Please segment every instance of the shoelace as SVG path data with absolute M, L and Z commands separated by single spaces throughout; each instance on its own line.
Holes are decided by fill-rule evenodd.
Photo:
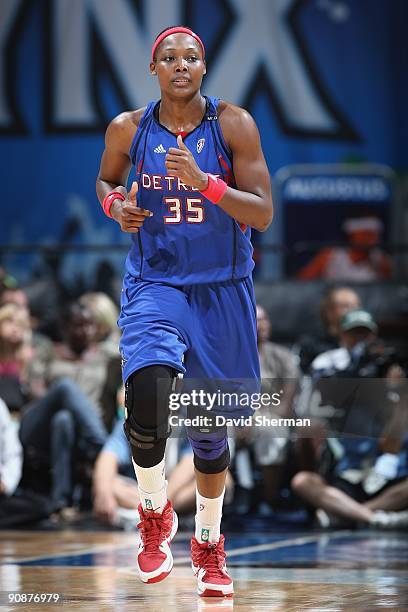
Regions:
M 144 546 L 144 552 L 149 553 L 156 552 L 162 538 L 162 533 L 166 526 L 167 518 L 162 514 L 151 511 L 142 513 L 142 519 L 137 526 L 141 531 L 141 536 Z
M 196 557 L 197 563 L 200 567 L 204 567 L 208 578 L 216 577 L 222 574 L 223 570 L 224 561 L 227 555 L 221 547 L 219 542 L 218 544 L 209 544 L 208 547 L 198 552 Z

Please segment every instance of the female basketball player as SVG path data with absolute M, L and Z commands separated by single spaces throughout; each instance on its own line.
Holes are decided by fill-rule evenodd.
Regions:
M 119 224 L 122 231 L 132 233 L 132 245 L 127 259 L 119 324 L 122 330 L 121 348 L 126 394 L 125 430 L 130 443 L 141 498 L 140 519 L 141 542 L 136 560 L 142 581 L 155 583 L 166 577 L 172 569 L 173 561 L 169 545 L 177 530 L 177 518 L 167 497 L 164 470 L 164 452 L 168 434 L 169 396 L 178 373 L 194 379 L 259 379 L 253 287 L 251 277 L 253 267 L 250 227 L 263 231 L 271 224 L 273 212 L 269 174 L 261 148 L 259 134 L 253 119 L 245 110 L 220 100 L 201 95 L 200 88 L 206 70 L 204 45 L 197 34 L 185 27 L 171 27 L 159 34 L 152 47 L 150 74 L 158 77 L 161 99 L 135 111 L 122 113 L 109 124 L 97 184 L 97 193 L 105 213 Z M 193 451 L 197 483 L 196 531 L 191 543 L 193 569 L 198 578 L 198 593 L 203 596 L 230 596 L 233 592 L 232 580 L 226 571 L 224 541 L 220 528 L 226 473 L 230 461 L 226 428 L 212 432 L 197 428 L 188 432 Z M 136 178 L 128 194 L 126 187 L 132 164 L 135 168 Z

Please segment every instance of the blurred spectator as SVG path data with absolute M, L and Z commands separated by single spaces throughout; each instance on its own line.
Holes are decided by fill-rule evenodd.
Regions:
M 112 432 L 113 429 L 118 417 L 117 402 L 117 387 L 122 385 L 122 370 L 120 354 L 109 359 L 107 366 L 107 374 L 101 397 L 101 402 L 103 418 L 103 421 L 108 432 Z
M 22 471 L 22 449 L 18 435 L 18 423 L 11 416 L 5 403 L 0 398 L 0 529 L 6 529 L 21 525 L 26 525 L 32 522 L 37 521 L 49 515 L 50 509 L 47 500 L 30 492 L 26 492 L 19 487 Z
M 0 307 L 0 374 L 9 374 L 17 376 L 23 375 L 25 366 L 32 356 L 30 348 L 31 340 L 31 331 L 28 311 L 24 306 L 20 306 L 9 304 Z
M 270 418 L 288 418 L 292 416 L 293 401 L 300 375 L 294 355 L 286 348 L 270 341 L 271 329 L 271 322 L 264 307 L 257 304 L 257 339 L 260 362 L 261 380 L 261 391 L 270 395 L 280 393 L 281 401 L 279 406 L 263 406 L 257 411 L 257 415 L 264 415 Z M 284 473 L 289 443 L 290 431 L 287 427 L 278 428 L 254 426 L 242 430 L 236 429 L 236 449 L 237 483 L 244 487 L 240 471 L 244 470 L 243 454 L 246 447 L 250 448 L 254 455 L 256 465 L 261 468 L 262 478 L 262 497 L 268 504 L 273 506 L 276 502 Z
M 358 359 L 365 344 L 373 342 L 377 333 L 377 326 L 370 313 L 358 309 L 349 311 L 339 320 L 338 339 L 340 346 L 323 352 L 314 359 L 310 367 L 310 372 L 315 385 L 321 377 L 335 376 L 340 371 L 346 372 L 349 365 Z M 316 418 L 313 424 L 311 437 L 297 439 L 297 448 L 299 455 L 299 464 L 307 469 L 314 469 L 317 463 L 322 444 L 324 440 L 324 425 Z M 304 378 L 297 408 L 302 413 L 308 410 L 307 406 L 313 394 L 313 384 L 310 379 Z M 356 372 L 348 374 L 352 376 L 357 376 Z
M 32 346 L 32 337 L 29 319 L 29 314 L 26 307 L 9 304 L 0 307 L 0 396 L 6 403 L 9 409 L 14 412 L 21 410 L 27 399 L 27 389 L 25 384 L 27 380 L 27 371 L 34 354 Z
M 281 396 L 280 406 L 274 407 L 262 407 L 256 414 L 266 414 L 270 417 L 289 418 L 293 416 L 293 402 L 300 376 L 300 372 L 293 354 L 286 348 L 270 341 L 271 331 L 271 323 L 265 310 L 261 305 L 257 305 L 257 337 L 262 384 L 261 391 L 271 394 L 278 392 Z M 263 497 L 272 506 L 277 498 L 284 473 L 290 435 L 289 428 L 281 428 L 282 431 L 276 431 L 269 427 L 253 427 L 254 449 L 258 465 L 261 466 L 263 485 Z
M 0 306 L 11 304 L 28 309 L 28 299 L 24 291 L 16 285 L 12 286 L 4 286 L 0 291 Z
M 13 494 L 20 480 L 22 471 L 22 451 L 18 436 L 18 429 L 17 425 L 11 418 L 6 404 L 0 399 L 0 506 L 2 501 L 2 496 L 9 496 Z
M 0 301 L 1 299 L 2 293 L 8 290 L 13 290 L 17 288 L 18 288 L 18 283 L 16 279 L 12 276 L 8 274 L 4 268 L 0 266 Z
M 68 377 L 77 383 L 93 404 L 95 412 L 104 419 L 105 424 L 110 430 L 113 420 L 116 416 L 116 390 L 121 380 L 120 357 L 117 348 L 108 345 L 99 345 L 96 341 L 96 326 L 91 312 L 88 307 L 74 304 L 69 307 L 66 316 L 63 320 L 65 341 L 57 344 L 37 332 L 31 332 L 28 311 L 22 307 L 8 304 L 0 309 L 0 397 L 4 398 L 11 411 L 21 410 L 27 402 L 43 397 L 52 383 L 62 378 Z M 14 338 L 13 342 L 2 337 L 1 321 L 4 317 L 4 333 L 12 334 Z
M 80 471 L 85 483 L 87 479 L 90 486 L 90 478 L 86 471 L 94 462 L 107 437 L 105 429 L 92 404 L 87 397 L 75 383 L 66 378 L 56 382 L 42 398 L 31 403 L 23 415 L 20 430 L 20 437 L 24 450 L 24 468 L 23 485 L 39 493 L 51 495 L 53 510 L 60 510 L 72 505 L 75 481 L 75 470 Z M 86 498 L 86 490 L 82 494 Z
M 391 265 L 390 258 L 379 247 L 383 225 L 378 217 L 351 218 L 346 220 L 342 226 L 350 245 L 348 248 L 340 247 L 325 248 L 314 256 L 311 261 L 302 268 L 298 275 L 299 280 L 309 280 L 320 278 L 327 280 L 338 280 L 360 282 L 367 282 L 391 278 Z
M 45 390 L 42 376 L 46 363 L 51 359 L 52 344 L 51 340 L 36 330 L 38 321 L 32 317 L 29 308 L 27 295 L 22 289 L 18 287 L 17 282 L 14 280 L 10 287 L 3 288 L 0 292 L 0 307 L 7 305 L 26 311 L 26 319 L 25 326 L 28 326 L 31 332 L 27 333 L 25 346 L 26 354 L 26 362 L 24 368 L 20 368 L 18 376 L 20 384 L 28 386 L 23 392 L 28 396 L 33 397 L 37 397 L 43 394 Z M 15 405 L 15 401 L 11 402 L 7 398 L 6 402 L 12 411 L 18 410 L 20 408 Z M 9 378 L 7 381 L 3 380 L 3 384 L 0 384 L 0 396 L 1 390 L 7 382 L 8 389 L 12 388 L 11 387 Z M 21 408 L 21 400 L 19 403 Z
M 350 365 L 353 359 L 355 362 L 363 353 L 364 349 L 376 339 L 378 330 L 377 325 L 369 312 L 363 310 L 355 309 L 345 314 L 341 320 L 340 325 L 340 334 L 339 341 L 340 347 L 325 352 L 317 356 L 312 362 L 311 369 L 313 376 L 322 375 L 328 376 L 331 372 L 346 370 Z
M 118 352 L 119 339 L 120 339 L 117 323 L 119 312 L 118 308 L 111 298 L 106 294 L 102 292 L 90 292 L 82 295 L 78 300 L 79 304 L 86 306 L 92 311 L 96 325 L 96 341 L 105 345 L 113 352 Z
M 300 367 L 303 372 L 308 372 L 310 366 L 314 358 L 319 354 L 331 349 L 337 348 L 339 344 L 339 322 L 346 312 L 359 308 L 361 305 L 359 296 L 354 289 L 346 286 L 329 288 L 320 303 L 321 333 L 317 336 L 313 335 L 303 335 L 296 346 L 294 351 L 299 353 Z
M 24 449 L 24 487 L 43 494 L 50 494 L 54 509 L 64 508 L 72 503 L 75 482 L 83 478 L 83 496 L 86 496 L 86 473 L 77 478 L 76 473 L 92 465 L 106 438 L 106 431 L 101 419 L 101 411 L 90 392 L 86 393 L 77 386 L 73 380 L 76 376 L 82 382 L 81 374 L 90 378 L 85 380 L 88 385 L 85 390 L 93 390 L 98 399 L 103 390 L 110 355 L 92 344 L 95 330 L 90 311 L 81 306 L 71 308 L 68 319 L 66 344 L 55 348 L 51 357 L 58 356 L 44 364 L 32 358 L 34 354 L 27 310 L 20 306 L 8 304 L 0 308 L 0 396 L 9 398 L 17 409 L 24 409 L 20 433 Z M 38 373 L 33 367 L 46 370 Z M 32 383 L 42 381 L 42 387 Z M 88 489 L 90 486 L 90 478 L 88 474 Z M 82 367 L 86 372 L 79 372 Z
M 295 475 L 292 481 L 292 489 L 311 506 L 318 510 L 317 517 L 321 526 L 326 527 L 337 525 L 336 516 L 352 522 L 359 522 L 382 528 L 395 528 L 408 526 L 408 438 L 406 438 L 398 453 L 383 452 L 381 445 L 375 439 L 348 438 L 332 439 L 327 442 L 334 447 L 338 458 L 337 463 L 331 473 L 325 477 L 317 473 L 302 471 Z
M 297 366 L 295 357 L 290 350 L 270 340 L 272 328 L 269 317 L 264 307 L 258 304 L 256 309 L 257 321 L 257 341 L 260 363 L 262 386 L 262 392 L 269 393 L 285 388 L 279 410 L 284 414 L 291 414 L 291 407 L 296 386 L 297 381 L 300 373 Z
M 65 304 L 68 298 L 64 291 L 63 287 L 56 277 L 51 273 L 46 271 L 39 276 L 33 276 L 29 283 L 24 290 L 28 297 L 33 329 L 38 333 L 42 333 L 42 338 L 46 337 L 50 339 L 54 340 L 59 338 L 58 329 L 59 318 L 62 304 Z
M 47 386 L 48 385 L 62 378 L 68 378 L 77 384 L 90 401 L 95 411 L 100 418 L 105 419 L 102 407 L 102 397 L 106 383 L 109 368 L 112 358 L 119 359 L 117 347 L 113 348 L 108 345 L 100 345 L 97 340 L 97 325 L 92 311 L 88 306 L 75 302 L 69 306 L 62 321 L 64 338 L 63 342 L 54 344 L 51 357 L 42 375 Z M 120 383 L 119 379 L 115 386 L 116 390 Z
M 344 413 L 341 419 L 343 435 L 338 438 L 330 437 L 323 448 L 331 454 L 333 464 L 325 475 L 317 474 L 310 471 L 300 471 L 292 480 L 292 489 L 309 504 L 318 509 L 317 516 L 323 527 L 335 523 L 333 516 L 379 527 L 408 526 L 408 512 L 395 512 L 408 508 L 408 439 L 405 426 L 401 429 L 401 412 L 407 422 L 405 390 L 403 400 L 397 395 L 397 401 L 391 402 L 387 388 L 394 389 L 396 382 L 395 364 L 382 371 L 385 377 L 390 376 L 390 384 L 385 382 L 380 386 L 370 379 L 364 394 L 364 387 L 355 385 L 354 377 L 363 379 L 371 374 L 377 366 L 377 352 L 371 350 L 377 334 L 377 326 L 370 313 L 360 310 L 347 312 L 341 322 L 341 347 L 319 355 L 313 362 L 313 375 L 316 389 L 319 381 L 330 378 L 341 383 L 330 392 L 338 401 L 333 401 L 333 406 Z M 390 437 L 390 423 L 396 417 L 398 421 L 399 438 L 395 444 L 395 431 Z M 328 401 L 325 397 L 322 402 L 327 410 Z M 403 373 L 400 368 L 399 375 L 402 380 Z M 390 438 L 394 440 L 390 445 Z

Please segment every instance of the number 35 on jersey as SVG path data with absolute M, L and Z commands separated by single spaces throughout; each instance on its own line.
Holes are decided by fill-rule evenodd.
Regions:
M 202 223 L 205 219 L 203 202 L 203 198 L 185 197 L 163 197 L 163 204 L 168 207 L 168 214 L 164 215 L 164 223 L 169 224 L 179 224 L 184 221 L 191 224 Z

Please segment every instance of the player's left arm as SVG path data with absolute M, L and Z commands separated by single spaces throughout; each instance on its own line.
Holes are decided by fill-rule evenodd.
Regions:
M 233 169 L 237 188 L 228 187 L 222 197 L 217 203 L 223 210 L 240 223 L 251 226 L 260 231 L 265 231 L 269 226 L 273 217 L 273 205 L 269 172 L 263 154 L 258 130 L 254 121 L 248 112 L 241 108 L 223 103 L 223 108 L 219 118 L 225 139 L 232 152 L 233 158 Z M 203 192 L 208 188 L 208 175 L 199 168 L 191 152 L 182 140 L 181 136 L 177 137 L 178 148 L 173 147 L 169 149 L 166 158 L 166 170 L 169 175 L 178 177 L 187 185 L 194 187 Z
M 233 170 L 237 188 L 228 187 L 224 195 L 217 205 L 239 222 L 253 227 L 259 231 L 265 231 L 271 223 L 273 218 L 273 206 L 270 176 L 262 150 L 259 133 L 255 122 L 249 113 L 243 109 L 228 104 L 219 117 L 224 137 L 232 151 L 233 159 Z

